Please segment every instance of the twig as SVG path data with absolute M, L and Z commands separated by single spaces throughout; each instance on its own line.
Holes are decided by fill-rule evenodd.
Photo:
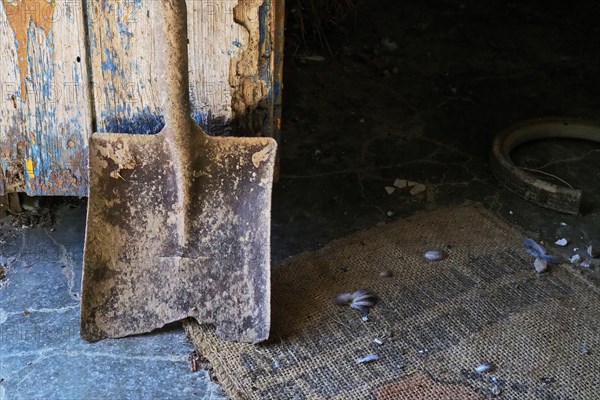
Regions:
M 555 179 L 569 187 L 569 188 L 574 189 L 574 187 L 570 184 L 561 178 L 555 175 L 539 170 L 522 167 L 519 167 L 521 170 L 529 172 L 537 173 L 543 175 L 548 176 Z

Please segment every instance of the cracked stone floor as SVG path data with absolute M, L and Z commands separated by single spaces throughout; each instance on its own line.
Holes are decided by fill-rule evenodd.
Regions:
M 528 118 L 559 116 L 599 120 L 600 35 L 597 26 L 600 9 L 594 1 L 580 2 L 577 8 L 550 0 L 540 9 L 533 0 L 513 1 L 414 1 L 378 0 L 360 8 L 354 17 L 338 24 L 327 37 L 330 51 L 301 34 L 292 17 L 288 24 L 280 179 L 273 193 L 272 252 L 274 264 L 294 254 L 319 248 L 326 243 L 355 231 L 437 207 L 449 207 L 469 201 L 478 202 L 547 245 L 552 252 L 568 258 L 576 252 L 585 256 L 585 248 L 600 237 L 600 143 L 566 140 L 544 140 L 521 146 L 512 155 L 518 165 L 556 175 L 584 192 L 581 215 L 571 216 L 546 210 L 522 200 L 499 185 L 489 171 L 488 158 L 491 138 L 509 125 Z M 192 374 L 186 360 L 192 349 L 178 325 L 150 335 L 88 344 L 78 338 L 78 305 L 85 212 L 85 202 L 49 205 L 56 215 L 56 224 L 26 228 L 2 226 L 2 257 L 11 262 L 0 285 L 0 400 L 41 398 L 50 399 L 130 398 L 135 399 L 219 399 L 222 395 L 205 370 Z M 385 191 L 398 178 L 421 182 L 428 190 L 412 197 L 407 190 Z M 600 282 L 598 268 L 572 267 L 573 273 L 585 275 L 596 285 Z M 563 236 L 569 243 L 563 248 L 552 244 Z
M 56 223 L 49 226 L 13 227 L 15 220 L 9 219 L 0 227 L 1 254 L 6 276 L 0 283 L 0 400 L 27 399 L 63 399 L 68 400 L 109 399 L 197 399 L 214 400 L 224 398 L 219 387 L 209 380 L 208 371 L 191 372 L 187 356 L 194 350 L 180 327 L 172 326 L 152 334 L 115 340 L 105 340 L 94 343 L 88 343 L 79 338 L 79 303 L 85 220 L 85 203 L 74 207 L 62 204 L 54 207 Z

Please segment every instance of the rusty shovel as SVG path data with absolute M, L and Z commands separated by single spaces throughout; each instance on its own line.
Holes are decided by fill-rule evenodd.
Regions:
M 187 32 L 185 0 L 161 0 L 164 23 L 164 39 L 156 54 L 163 54 L 163 70 L 165 126 L 157 135 L 94 133 L 89 144 L 90 182 L 82 284 L 81 315 L 81 336 L 90 341 L 110 337 L 114 338 L 151 331 L 168 323 L 190 317 L 201 323 L 215 324 L 217 335 L 223 339 L 256 343 L 268 338 L 270 325 L 270 221 L 271 193 L 276 144 L 272 138 L 210 137 L 190 118 L 187 43 Z

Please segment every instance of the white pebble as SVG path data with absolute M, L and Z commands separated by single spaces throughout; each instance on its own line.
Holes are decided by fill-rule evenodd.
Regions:
M 490 363 L 484 363 L 475 368 L 475 372 L 479 373 L 483 373 L 491 371 L 494 369 L 494 365 Z
M 438 261 L 443 259 L 447 257 L 447 253 L 444 250 L 440 249 L 434 249 L 427 251 L 424 255 L 425 258 L 430 261 Z
M 380 356 L 378 354 L 374 353 L 373 353 L 356 359 L 356 362 L 360 364 L 362 363 L 366 363 L 374 361 L 379 360 Z
M 410 191 L 410 194 L 414 196 L 422 193 L 426 191 L 426 186 L 422 184 L 418 183 L 412 187 Z
M 398 178 L 396 178 L 393 185 L 394 186 L 397 188 L 401 189 L 407 187 L 408 183 L 407 184 L 407 180 Z
M 376 338 L 372 341 L 375 343 L 379 345 L 382 345 L 383 343 L 380 339 Z
M 384 188 L 388 195 L 390 195 L 394 193 L 396 189 L 395 187 L 389 186 L 385 186 L 385 188 Z
M 563 238 L 560 239 L 555 242 L 556 245 L 563 246 L 563 247 L 567 245 L 568 243 L 567 239 Z
M 547 269 L 547 261 L 539 258 L 536 258 L 534 262 L 534 267 L 536 271 L 536 272 L 541 273 L 545 272 Z

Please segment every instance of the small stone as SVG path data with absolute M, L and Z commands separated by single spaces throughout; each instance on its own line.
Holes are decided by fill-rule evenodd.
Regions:
M 575 265 L 579 263 L 581 260 L 581 256 L 578 254 L 576 254 L 571 257 L 570 257 L 569 261 L 573 264 Z
M 418 184 L 416 183 L 418 182 L 408 181 L 407 181 L 407 185 L 408 187 L 412 187 Z
M 404 188 L 408 186 L 408 184 L 407 180 L 398 178 L 396 178 L 394 182 L 393 186 L 400 189 Z
M 385 188 L 384 188 L 388 195 L 390 195 L 394 193 L 396 189 L 395 187 L 389 186 L 385 186 Z
M 365 123 L 365 119 L 363 118 L 362 118 L 358 121 L 361 123 Z
M 376 338 L 372 341 L 375 343 L 379 345 L 382 345 L 383 343 L 380 339 Z
M 587 252 L 592 258 L 596 258 L 600 257 L 600 246 L 592 244 L 590 244 L 587 248 Z
M 481 364 L 475 368 L 475 372 L 480 373 L 484 373 L 493 371 L 495 367 L 493 364 L 489 363 L 485 363 Z
M 363 322 L 367 322 L 369 320 L 367 315 L 365 315 L 361 317 L 361 319 Z
M 585 268 L 598 267 L 600 267 L 600 260 L 596 259 L 588 259 L 578 264 L 581 266 Z
M 568 243 L 567 239 L 563 238 L 562 238 L 558 240 L 554 243 L 559 246 L 563 246 L 563 247 L 567 245 Z
M 414 196 L 422 193 L 426 191 L 426 186 L 422 184 L 418 183 L 411 188 L 410 193 L 410 194 Z
M 447 253 L 444 250 L 440 249 L 434 249 L 427 251 L 424 255 L 425 258 L 430 261 L 438 261 L 443 259 L 447 257 Z
M 490 390 L 490 391 L 493 396 L 497 396 L 501 394 L 501 389 L 497 386 L 493 386 Z
M 386 270 L 382 270 L 379 275 L 381 277 L 391 277 L 393 276 L 393 272 L 391 270 L 387 269 Z
M 387 211 L 386 215 L 389 217 L 392 217 L 394 214 L 394 212 L 392 211 Z
M 545 272 L 547 269 L 547 261 L 539 258 L 536 258 L 534 262 L 534 267 L 536 271 L 536 272 L 541 273 Z

